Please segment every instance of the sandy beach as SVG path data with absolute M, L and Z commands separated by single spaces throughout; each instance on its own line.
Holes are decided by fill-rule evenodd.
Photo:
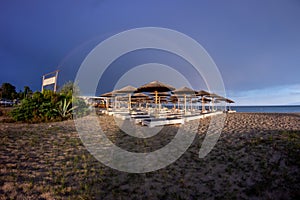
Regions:
M 79 137 L 72 120 L 62 122 L 34 124 L 16 123 L 7 123 L 0 116 L 0 136 L 1 140 L 0 151 L 0 199 L 158 199 L 295 199 L 300 197 L 300 114 L 233 113 L 226 116 L 226 121 L 221 136 L 212 151 L 203 160 L 198 157 L 200 147 L 211 119 L 202 119 L 197 127 L 198 133 L 192 145 L 178 160 L 165 168 L 152 172 L 140 174 L 132 174 L 111 169 L 98 161 L 86 150 Z M 165 145 L 171 140 L 178 129 L 178 125 L 167 126 L 163 128 L 159 134 L 147 139 L 138 139 L 127 135 L 117 127 L 112 116 L 100 115 L 99 120 L 104 131 L 111 140 L 120 147 L 131 151 L 142 152 L 148 152 L 160 148 Z

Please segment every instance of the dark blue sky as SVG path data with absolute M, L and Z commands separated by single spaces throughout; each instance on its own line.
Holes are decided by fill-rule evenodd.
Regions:
M 98 43 L 115 34 L 132 28 L 152 26 L 173 29 L 192 37 L 204 47 L 216 63 L 222 75 L 228 96 L 233 98 L 240 104 L 287 104 L 300 103 L 300 22 L 300 0 L 291 0 L 207 1 L 178 1 L 174 0 L 166 1 L 156 0 L 148 1 L 138 0 L 134 1 L 114 0 L 59 0 L 55 1 L 33 0 L 22 1 L 8 0 L 0 0 L 0 83 L 9 82 L 21 90 L 24 85 L 28 85 L 34 90 L 40 90 L 41 75 L 57 69 L 61 70 L 60 83 L 73 79 L 81 63 L 85 57 Z M 124 67 L 131 68 L 130 64 L 134 63 L 131 58 L 126 61 Z M 111 88 L 107 85 L 100 87 L 100 92 L 105 92 Z M 149 56 L 145 55 L 145 62 L 149 62 Z

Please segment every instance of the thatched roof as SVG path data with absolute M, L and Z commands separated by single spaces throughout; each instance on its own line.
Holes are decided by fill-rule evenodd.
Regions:
M 210 93 L 204 90 L 201 90 L 195 93 L 197 94 L 195 95 L 200 96 L 205 96 L 210 95 Z
M 114 96 L 114 91 L 110 92 L 108 92 L 100 95 L 100 97 L 110 97 Z
M 132 96 L 132 98 L 148 98 L 149 96 L 143 93 L 134 93 Z
M 128 85 L 129 86 L 126 86 L 118 90 L 116 90 L 116 93 L 122 93 L 120 94 L 124 93 L 122 94 L 131 93 L 132 93 L 136 91 L 138 89 L 132 86 Z
M 226 102 L 229 103 L 235 103 L 233 100 L 226 98 Z
M 221 99 L 225 98 L 221 96 L 214 93 L 210 93 L 209 95 L 204 95 L 207 97 L 216 98 Z
M 188 95 L 192 94 L 196 94 L 196 91 L 193 90 L 187 87 L 183 87 L 176 89 L 172 91 L 172 93 L 177 95 L 182 94 L 183 96 L 183 94 L 187 95 L 190 94 Z
M 148 83 L 142 86 L 137 89 L 137 92 L 156 92 L 154 91 L 161 92 L 165 92 L 174 90 L 176 89 L 172 86 L 158 81 L 154 81 L 149 83 Z
M 170 95 L 170 101 L 174 103 L 174 102 L 178 102 L 178 97 L 176 95 L 172 95 L 171 97 Z

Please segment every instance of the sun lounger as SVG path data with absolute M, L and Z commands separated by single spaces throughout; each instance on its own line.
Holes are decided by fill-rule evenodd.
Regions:
M 147 118 L 152 117 L 148 114 L 140 114 L 132 115 L 133 114 L 129 115 L 132 116 L 130 117 L 134 119 L 137 118 L 142 118 L 149 117 Z
M 140 123 L 144 120 L 147 119 L 151 119 L 151 116 L 149 115 L 142 115 L 144 116 L 135 117 L 131 117 L 131 119 L 129 120 L 134 121 L 135 124 L 139 124 Z
M 128 114 L 130 113 L 118 113 L 114 114 L 115 117 L 123 120 L 129 119 L 132 117 Z
M 149 114 L 147 112 L 143 111 L 131 111 L 131 113 L 129 114 L 134 115 L 140 115 Z
M 224 113 L 236 113 L 236 110 L 226 110 L 228 111 L 224 111 Z
M 109 110 L 108 115 L 113 116 L 117 115 L 118 114 L 129 114 L 129 113 L 128 109 L 127 111 L 110 111 Z
M 170 117 L 166 118 L 161 118 L 163 119 L 156 118 L 146 119 L 142 120 L 142 125 L 145 125 L 151 128 L 157 126 L 169 125 L 178 124 L 184 124 L 184 120 L 183 118 L 175 117 Z

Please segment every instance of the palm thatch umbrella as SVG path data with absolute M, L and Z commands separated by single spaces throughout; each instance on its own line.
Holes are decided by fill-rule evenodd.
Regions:
M 166 96 L 160 96 L 159 99 L 159 103 L 163 102 L 165 102 L 163 103 L 168 102 L 168 100 Z
M 102 97 L 112 97 L 113 95 L 113 91 L 111 92 L 104 93 L 98 96 Z
M 179 94 L 195 94 L 196 92 L 196 91 L 187 87 L 183 87 L 176 89 L 171 92 L 176 95 Z
M 157 92 L 157 95 L 159 97 L 166 97 L 171 95 L 167 92 Z M 156 94 L 155 92 L 152 92 L 148 94 L 155 96 Z
M 165 102 L 167 96 L 168 97 L 171 95 L 167 92 L 158 92 L 156 93 L 149 93 L 149 94 L 154 96 L 157 95 L 158 99 L 158 105 L 160 111 L 161 108 L 161 102 Z
M 131 94 L 134 92 L 136 92 L 137 88 L 136 88 L 132 86 L 128 85 L 129 86 L 126 86 L 118 90 L 116 90 L 116 93 L 119 94 L 128 94 L 128 108 L 130 111 L 131 107 Z
M 161 104 L 167 104 L 169 102 L 167 98 L 168 97 L 162 96 L 164 97 L 159 97 L 159 109 L 161 109 Z
M 196 96 L 200 96 L 201 98 L 202 112 L 206 112 L 205 105 L 205 96 L 211 95 L 210 94 L 210 93 L 204 90 L 201 90 L 197 92 L 196 95 Z
M 231 110 L 230 105 L 232 103 L 236 103 L 234 101 L 228 98 L 223 97 L 221 98 L 216 98 L 216 100 L 223 101 L 229 104 L 229 110 Z M 225 109 L 226 111 L 226 106 Z
M 109 103 L 110 99 L 114 96 L 114 92 L 116 91 L 110 91 L 112 92 L 108 92 L 100 95 L 100 97 L 104 97 L 107 98 L 106 103 L 106 109 L 110 108 L 109 107 Z
M 132 96 L 132 98 L 145 98 L 149 97 L 149 96 L 143 93 L 134 93 Z
M 120 89 L 116 90 L 116 93 L 125 94 L 132 93 L 136 91 L 138 89 L 130 85 L 129 85 L 127 86 L 126 86 Z
M 151 98 L 147 95 L 143 93 L 135 93 L 131 96 L 131 100 L 134 102 L 140 103 L 139 104 L 139 108 L 141 108 L 141 102 L 145 102 L 147 100 L 151 100 Z
M 236 102 L 230 99 L 226 98 L 226 103 L 229 103 L 229 110 L 231 110 L 231 104 Z
M 178 103 L 178 109 L 179 107 L 179 100 L 177 96 L 175 95 L 171 95 L 169 101 L 170 99 L 171 104 L 172 102 L 175 110 L 176 108 L 176 103 Z
M 200 97 L 205 96 L 212 94 L 204 90 L 201 90 L 196 93 L 197 96 L 202 96 Z
M 226 98 L 226 102 L 229 103 L 234 103 L 236 102 L 230 99 Z
M 210 93 L 212 94 L 206 95 L 206 97 L 210 97 L 211 99 L 212 107 L 212 111 L 214 111 L 214 104 L 216 101 L 216 99 L 221 99 L 225 98 L 214 93 Z
M 143 85 L 137 89 L 137 92 L 154 92 L 155 94 L 155 103 L 157 109 L 158 97 L 158 92 L 167 92 L 171 91 L 175 89 L 174 87 L 168 84 L 163 83 L 158 81 L 154 81 Z
M 211 102 L 211 99 L 204 97 L 205 98 L 200 98 L 202 99 L 198 101 L 200 102 L 204 101 L 202 102 L 207 103 Z
M 172 91 L 172 93 L 178 96 L 183 96 L 184 98 L 184 114 L 186 114 L 186 96 L 189 95 L 191 96 L 196 94 L 196 91 L 191 89 L 187 87 L 182 87 L 180 88 L 179 88 L 175 90 Z

